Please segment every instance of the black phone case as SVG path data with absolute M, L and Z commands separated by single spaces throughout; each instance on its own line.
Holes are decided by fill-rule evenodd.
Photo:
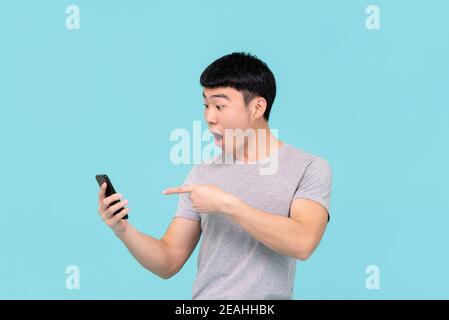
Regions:
M 107 183 L 107 187 L 106 189 L 105 196 L 108 197 L 116 193 L 116 192 L 109 178 L 106 174 L 98 174 L 97 176 L 96 174 L 96 179 L 100 187 L 105 182 Z M 124 209 L 124 207 L 123 207 L 119 209 L 113 214 L 114 216 Z M 113 201 L 110 205 L 111 206 L 121 201 L 122 200 L 115 200 L 117 201 Z M 128 215 L 126 215 L 121 219 L 128 219 Z

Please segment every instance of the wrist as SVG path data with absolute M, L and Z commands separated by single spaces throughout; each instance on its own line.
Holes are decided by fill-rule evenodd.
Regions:
M 127 222 L 126 225 L 115 229 L 115 227 L 113 230 L 115 234 L 118 238 L 122 240 L 125 237 L 129 230 L 129 225 Z
M 226 215 L 230 216 L 234 216 L 236 214 L 241 211 L 242 207 L 246 205 L 245 204 L 244 201 L 243 201 L 237 197 L 231 195 L 225 199 L 223 208 L 222 212 Z

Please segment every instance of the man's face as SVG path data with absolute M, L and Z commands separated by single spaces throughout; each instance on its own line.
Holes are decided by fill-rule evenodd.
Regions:
M 243 94 L 235 89 L 228 87 L 221 87 L 212 89 L 204 88 L 203 94 L 204 100 L 204 116 L 210 131 L 214 135 L 215 143 L 216 145 L 221 147 L 225 152 L 231 152 L 242 146 L 236 146 L 236 141 L 227 141 L 224 137 L 226 129 L 240 129 L 245 130 L 252 127 L 253 121 L 250 116 L 251 112 L 251 105 L 246 107 Z

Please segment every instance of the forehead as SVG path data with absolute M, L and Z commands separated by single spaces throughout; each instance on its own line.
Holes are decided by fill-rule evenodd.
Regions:
M 218 88 L 204 88 L 203 91 L 203 96 L 207 99 L 221 98 L 228 97 L 230 101 L 242 99 L 244 95 L 235 89 L 230 87 L 220 87 Z

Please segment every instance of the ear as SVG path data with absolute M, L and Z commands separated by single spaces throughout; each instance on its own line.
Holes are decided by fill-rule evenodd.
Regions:
M 257 119 L 262 118 L 267 106 L 267 104 L 266 100 L 262 97 L 257 97 L 253 99 L 250 110 L 251 112 L 251 116 L 253 119 Z

